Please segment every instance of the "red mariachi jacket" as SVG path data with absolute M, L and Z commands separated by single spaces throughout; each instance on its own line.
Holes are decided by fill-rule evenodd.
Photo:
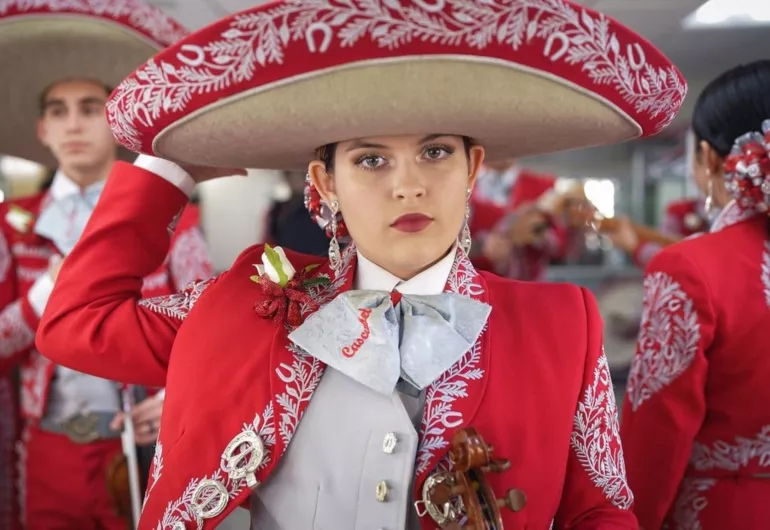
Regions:
M 289 345 L 285 324 L 257 316 L 254 307 L 265 297 L 250 278 L 261 259 L 262 246 L 249 248 L 217 279 L 200 282 L 180 294 L 138 302 L 142 276 L 160 264 L 170 244 L 166 228 L 187 197 L 170 183 L 142 169 L 120 162 L 114 169 L 82 239 L 66 261 L 40 327 L 36 344 L 56 361 L 85 372 L 135 383 L 167 386 L 163 423 L 140 529 L 215 528 L 229 512 L 249 498 L 251 488 L 268 479 L 287 448 L 326 367 L 319 361 Z M 524 490 L 530 502 L 522 512 L 505 514 L 506 529 L 548 529 L 555 518 L 555 528 L 608 530 L 637 528 L 626 483 L 610 378 L 602 345 L 601 321 L 593 297 L 576 286 L 517 283 L 475 270 L 462 254 L 447 282 L 450 289 L 493 305 L 488 330 L 461 360 L 428 388 L 416 466 L 418 487 L 443 460 L 455 430 L 472 424 L 513 467 L 491 480 L 498 493 L 517 487 Z M 319 305 L 351 287 L 355 268 L 354 252 L 347 252 L 341 274 L 335 276 L 324 259 L 287 252 L 297 271 L 310 264 L 321 264 L 312 274 L 329 278 L 330 283 L 308 291 Z M 267 450 L 254 480 L 238 468 L 239 461 L 226 451 L 232 440 L 259 435 Z M 437 528 L 426 517 L 422 528 Z M 206 514 L 220 500 L 222 508 Z M 526 321 L 509 315 L 527 315 Z M 72 336 L 70 329 L 84 330 Z
M 661 229 L 664 233 L 685 238 L 691 237 L 702 233 L 708 230 L 709 221 L 704 209 L 704 200 L 699 198 L 689 198 L 671 202 L 667 206 Z M 634 252 L 632 257 L 637 266 L 645 268 L 655 254 L 664 248 L 656 243 L 647 242 L 639 245 Z
M 635 510 L 643 528 L 652 530 L 664 527 L 674 530 L 766 529 L 770 520 L 770 450 L 770 390 L 767 383 L 770 378 L 770 336 L 770 223 L 765 215 L 747 217 L 731 204 L 720 215 L 710 233 L 678 243 L 657 254 L 648 267 L 644 281 L 645 295 L 641 330 L 630 373 L 622 416 L 621 434 L 627 461 L 629 482 L 636 496 Z
M 28 292 L 38 278 L 47 272 L 49 259 L 57 250 L 52 242 L 34 233 L 35 219 L 52 199 L 47 191 L 33 196 L 5 203 L 0 207 L 0 309 L 0 374 L 6 374 L 15 366 L 21 364 L 21 412 L 23 417 L 34 420 L 42 418 L 47 400 L 48 390 L 55 368 L 54 363 L 34 349 L 34 339 L 39 320 L 28 299 Z M 168 253 L 159 265 L 143 276 L 142 291 L 143 296 L 155 296 L 176 292 L 195 279 L 211 277 L 212 269 L 199 227 L 199 214 L 196 206 L 188 205 L 181 216 Z M 21 212 L 27 223 L 12 222 L 10 211 Z M 65 345 L 71 340 L 71 336 L 61 344 Z

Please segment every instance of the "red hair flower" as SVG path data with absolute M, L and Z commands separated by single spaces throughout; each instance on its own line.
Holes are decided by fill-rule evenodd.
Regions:
M 762 132 L 750 132 L 738 138 L 735 143 L 731 152 L 725 160 L 725 172 L 727 184 L 727 189 L 736 200 L 739 207 L 744 210 L 751 210 L 761 213 L 770 213 L 770 118 L 762 123 Z
M 304 204 L 314 222 L 315 222 L 326 232 L 327 236 L 331 238 L 336 235 L 331 233 L 332 222 L 332 212 L 329 208 L 323 201 L 319 193 L 308 176 L 306 178 L 304 193 Z M 342 241 L 347 241 L 349 234 L 341 214 L 339 211 L 336 215 L 337 219 L 337 224 L 336 237 Z

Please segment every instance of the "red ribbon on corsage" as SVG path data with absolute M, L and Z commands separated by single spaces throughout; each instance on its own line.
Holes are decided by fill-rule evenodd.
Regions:
M 314 278 L 307 278 L 308 273 L 319 266 L 311 265 L 305 268 L 300 274 L 294 275 L 294 271 L 286 259 L 285 254 L 280 247 L 272 248 L 266 245 L 262 268 L 258 267 L 260 274 L 250 277 L 257 284 L 266 298 L 256 303 L 254 307 L 255 311 L 260 317 L 278 322 L 285 321 L 290 327 L 297 328 L 303 321 L 303 308 L 309 308 L 311 312 L 317 310 L 319 306 L 308 292 L 308 287 L 328 283 L 329 279 L 323 276 Z M 265 269 L 271 266 L 274 271 L 278 271 L 279 282 L 273 281 Z M 284 272 L 285 265 L 290 268 L 289 275 Z

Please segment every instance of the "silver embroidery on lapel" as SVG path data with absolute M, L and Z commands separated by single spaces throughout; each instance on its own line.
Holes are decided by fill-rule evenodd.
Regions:
M 336 297 L 340 290 L 344 286 L 349 274 L 353 259 L 356 253 L 355 245 L 351 243 L 343 250 L 339 271 L 335 274 L 333 279 L 327 274 L 319 274 L 318 277 L 330 280 L 328 284 L 320 284 L 309 287 L 306 291 L 316 305 L 321 306 L 329 302 Z M 301 308 L 301 313 L 303 317 L 307 316 L 309 312 L 313 311 L 313 306 L 303 304 Z
M 169 502 L 163 516 L 156 526 L 156 530 L 175 530 L 180 527 L 185 528 L 185 523 L 194 523 L 198 529 L 202 527 L 203 522 L 194 511 L 196 494 L 202 488 L 215 483 L 223 485 L 228 494 L 228 501 L 239 495 L 246 484 L 246 478 L 230 479 L 225 468 L 225 462 L 220 459 L 220 466 L 211 475 L 200 478 L 193 478 L 179 498 Z M 263 469 L 270 460 L 272 451 L 275 445 L 275 432 L 273 424 L 273 408 L 272 403 L 268 403 L 262 415 L 256 414 L 255 418 L 252 423 L 244 423 L 241 432 L 235 436 L 248 432 L 256 434 L 260 437 L 265 448 L 264 457 L 257 470 Z
M 293 357 L 291 367 L 283 363 L 276 368 L 277 375 L 286 386 L 283 391 L 275 396 L 276 401 L 281 409 L 279 427 L 281 438 L 284 444 L 283 451 L 287 449 L 301 418 L 302 405 L 310 400 L 321 379 L 322 371 L 322 365 L 316 358 L 308 354 L 289 340 L 287 348 Z M 347 279 L 355 252 L 355 246 L 351 244 L 344 249 L 339 271 L 335 274 L 333 279 L 326 275 L 318 275 L 331 281 L 326 285 L 321 284 L 310 287 L 307 291 L 314 303 L 321 306 L 329 302 L 336 297 Z M 304 318 L 313 310 L 313 306 L 308 304 L 301 307 L 301 312 Z
M 579 404 L 574 418 L 571 445 L 575 452 L 578 460 L 595 486 L 601 489 L 612 504 L 622 509 L 629 509 L 633 501 L 633 495 L 627 483 L 622 447 L 620 442 L 616 403 L 611 379 L 606 357 L 603 351 L 593 372 L 592 381 L 584 391 L 583 398 Z
M 664 272 L 656 272 L 645 277 L 643 309 L 637 352 L 633 359 L 628 380 L 627 391 L 632 410 L 636 411 L 646 400 L 672 382 L 688 368 L 695 358 L 699 346 L 700 336 L 700 326 L 693 302 L 678 283 Z
M 458 248 L 458 257 L 453 264 L 448 280 L 449 290 L 454 293 L 459 294 L 473 298 L 477 298 L 484 294 L 484 290 L 481 284 L 477 282 L 478 275 L 468 258 L 464 255 L 462 255 L 462 251 Z
M 453 409 L 457 399 L 468 398 L 467 388 L 469 380 L 477 380 L 483 377 L 484 371 L 478 365 L 481 359 L 481 352 L 486 326 L 473 347 L 432 385 L 427 390 L 425 403 L 424 416 L 420 433 L 420 440 L 416 460 L 417 466 L 416 471 L 418 475 L 426 471 L 434 454 L 447 446 L 449 442 L 444 436 L 448 428 L 454 428 L 463 422 L 462 413 Z M 483 286 L 478 281 L 478 275 L 466 256 L 459 250 L 448 279 L 449 290 L 455 293 L 475 298 L 481 296 L 484 292 Z
M 763 253 L 762 272 L 762 281 L 766 303 L 770 308 L 770 241 L 765 243 L 765 249 Z
M 747 466 L 755 460 L 762 467 L 770 467 L 770 425 L 765 425 L 754 438 L 735 437 L 736 442 L 732 444 L 722 440 L 716 441 L 710 446 L 699 443 L 694 443 L 690 463 L 696 470 L 704 471 L 717 469 L 721 470 L 736 471 Z
M 281 409 L 279 428 L 281 438 L 284 444 L 283 449 L 285 451 L 296 430 L 301 417 L 302 405 L 310 400 L 321 379 L 321 363 L 314 357 L 306 354 L 291 342 L 288 347 L 294 357 L 291 366 L 281 363 L 276 369 L 278 376 L 285 385 L 284 391 L 276 396 L 276 401 Z
M 716 479 L 704 478 L 692 479 L 694 478 L 684 478 L 681 489 L 674 506 L 673 520 L 675 525 L 675 530 L 702 530 L 700 519 L 700 512 L 708 506 L 706 494 L 716 483 Z M 666 525 L 665 529 L 669 529 Z
M 144 307 L 154 312 L 179 320 L 185 320 L 199 298 L 203 293 L 216 279 L 216 277 L 206 279 L 201 281 L 197 281 L 190 284 L 182 291 L 178 293 L 146 299 L 143 299 L 138 302 L 139 307 Z

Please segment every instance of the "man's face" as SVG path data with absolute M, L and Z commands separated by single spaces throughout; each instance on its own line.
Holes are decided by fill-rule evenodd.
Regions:
M 42 103 L 42 112 L 38 124 L 38 137 L 42 144 L 49 148 L 63 170 L 86 171 L 101 167 L 115 159 L 117 152 L 117 145 L 106 120 L 104 107 L 108 96 L 107 89 L 102 85 L 93 81 L 73 80 L 56 83 L 45 94 Z

